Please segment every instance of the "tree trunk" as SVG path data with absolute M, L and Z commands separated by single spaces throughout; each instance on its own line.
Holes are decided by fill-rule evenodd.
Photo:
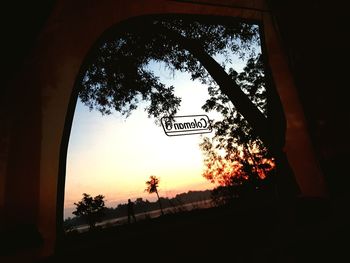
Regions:
M 156 192 L 158 199 L 159 204 L 161 212 L 161 215 L 165 215 L 164 214 L 161 203 L 159 195 L 157 189 Z
M 266 118 L 260 110 L 255 106 L 244 92 L 240 88 L 236 83 L 214 59 L 208 54 L 205 51 L 198 41 L 188 39 L 173 31 L 160 26 L 153 25 L 155 28 L 153 32 L 163 33 L 177 41 L 181 47 L 189 51 L 203 66 L 219 86 L 221 91 L 229 98 L 236 108 L 248 122 L 251 126 L 254 134 L 262 140 L 269 151 L 275 158 L 276 162 L 277 175 L 276 180 L 279 190 L 280 197 L 288 197 L 292 198 L 299 194 L 300 190 L 283 148 L 285 144 L 286 121 L 282 106 L 277 92 L 274 87 L 267 87 L 268 109 L 268 118 Z M 273 85 L 273 83 L 266 73 L 269 84 Z

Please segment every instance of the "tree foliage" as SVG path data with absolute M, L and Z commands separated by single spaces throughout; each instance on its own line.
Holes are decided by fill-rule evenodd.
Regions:
M 159 185 L 160 179 L 153 175 L 152 174 L 147 182 L 146 180 L 146 186 L 147 186 L 145 190 L 146 191 L 151 194 L 152 193 L 156 193 L 158 200 L 162 215 L 164 214 L 160 199 L 158 191 L 158 187 Z
M 148 181 L 146 181 L 147 188 L 144 190 L 147 191 L 149 193 L 156 193 L 159 185 L 160 179 L 155 176 L 152 175 Z
M 232 23 L 228 26 L 209 23 L 202 23 L 184 18 L 180 19 L 144 20 L 137 25 L 131 24 L 126 25 L 127 30 L 121 32 L 103 42 L 96 50 L 87 67 L 80 86 L 79 95 L 81 101 L 91 109 L 99 110 L 103 114 L 109 114 L 114 110 L 128 116 L 138 105 L 141 100 L 149 103 L 146 109 L 148 115 L 158 119 L 164 116 L 171 116 L 176 114 L 181 102 L 181 98 L 174 96 L 174 86 L 166 87 L 148 66 L 152 62 L 163 62 L 170 70 L 190 73 L 193 80 L 198 79 L 203 83 L 212 83 L 213 80 L 196 56 L 184 48 L 184 44 L 169 33 L 176 34 L 189 41 L 200 43 L 204 51 L 210 56 L 222 55 L 226 60 L 230 60 L 230 53 L 238 54 L 242 57 L 254 55 L 253 45 L 259 42 L 256 26 L 244 23 Z
M 104 202 L 104 196 L 102 195 L 98 195 L 92 198 L 89 194 L 83 193 L 83 197 L 82 200 L 77 203 L 73 203 L 76 207 L 76 210 L 72 213 L 75 215 L 84 219 L 86 223 L 88 223 L 91 231 L 94 227 L 95 227 L 96 223 L 101 221 L 104 216 L 105 203 Z
M 253 133 L 250 125 L 235 108 L 229 99 L 220 91 L 219 87 L 212 85 L 208 89 L 211 96 L 202 107 L 206 111 L 215 111 L 221 113 L 222 119 L 213 123 L 213 130 L 216 132 L 212 138 L 205 137 L 201 142 L 200 146 L 204 154 L 205 170 L 202 175 L 213 183 L 217 183 L 221 186 L 233 186 L 237 189 L 249 186 L 253 189 L 258 188 L 262 180 L 266 178 L 273 169 L 275 165 L 272 157 L 269 155 L 268 150 L 260 138 Z M 260 110 L 265 115 L 267 104 L 264 71 L 261 55 L 254 58 L 249 59 L 242 72 L 238 73 L 231 68 L 229 71 L 230 76 L 240 87 Z M 239 191 L 229 193 L 238 197 Z
M 128 117 L 141 101 L 147 104 L 145 109 L 149 116 L 159 120 L 163 117 L 171 117 L 176 114 L 181 104 L 181 98 L 174 95 L 174 86 L 167 86 L 155 75 L 150 66 L 153 62 L 162 62 L 173 72 L 178 71 L 190 73 L 191 78 L 209 86 L 209 93 L 211 97 L 203 107 L 207 111 L 215 110 L 223 115 L 223 119 L 213 124 L 215 135 L 212 142 L 204 141 L 201 146 L 207 153 L 207 162 L 223 165 L 226 161 L 232 165 L 237 162 L 241 164 L 239 170 L 246 175 L 250 172 L 249 181 L 253 180 L 268 172 L 273 165 L 268 161 L 267 149 L 272 152 L 288 176 L 292 174 L 287 160 L 282 150 L 285 138 L 285 119 L 279 103 L 279 99 L 272 90 L 268 93 L 277 109 L 267 112 L 266 90 L 268 86 L 265 80 L 262 58 L 255 48 L 260 44 L 258 27 L 253 24 L 223 19 L 217 23 L 203 17 L 196 20 L 185 16 L 180 18 L 175 16 L 170 18 L 145 18 L 136 22 L 126 22 L 117 33 L 104 40 L 94 51 L 89 59 L 80 83 L 79 97 L 84 104 L 105 114 L 109 114 L 114 110 Z M 225 64 L 230 61 L 232 53 L 249 60 L 243 72 L 239 73 L 232 69 L 225 69 Z M 219 56 L 224 61 L 221 66 L 213 59 Z M 223 162 L 221 152 L 226 151 Z

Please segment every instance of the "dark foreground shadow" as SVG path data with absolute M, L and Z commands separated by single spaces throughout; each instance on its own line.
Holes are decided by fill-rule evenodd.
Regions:
M 168 262 L 207 261 L 220 262 L 334 262 L 344 257 L 349 232 L 349 220 L 336 216 L 328 201 L 313 199 L 299 199 L 288 206 L 277 202 L 255 201 L 236 202 L 226 206 L 167 215 L 154 219 L 138 222 L 134 224 L 109 228 L 81 234 L 67 236 L 63 245 L 54 256 L 41 262 L 115 262 L 127 259 L 132 262 L 139 260 L 146 262 Z

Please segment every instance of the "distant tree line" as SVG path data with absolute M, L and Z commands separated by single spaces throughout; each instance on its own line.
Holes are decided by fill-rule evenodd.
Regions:
M 177 194 L 174 198 L 166 198 L 160 197 L 160 201 L 163 209 L 168 208 L 174 208 L 174 212 L 178 212 L 181 211 L 181 205 L 183 205 L 194 202 L 203 201 L 211 199 L 211 190 L 207 190 L 203 191 L 190 191 L 186 193 Z M 134 208 L 135 214 L 144 213 L 150 212 L 159 209 L 159 201 L 151 202 L 142 198 L 137 198 L 134 202 Z M 121 217 L 127 216 L 127 203 L 123 203 L 114 208 L 112 207 L 105 207 L 103 212 L 104 212 L 103 220 L 106 220 Z M 86 224 L 86 221 L 81 217 L 69 217 L 64 220 L 64 224 L 65 230 L 75 226 Z

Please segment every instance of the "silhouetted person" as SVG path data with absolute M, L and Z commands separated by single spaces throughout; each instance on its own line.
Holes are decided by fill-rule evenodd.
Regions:
M 135 222 L 136 222 L 136 218 L 134 212 L 134 204 L 129 198 L 128 200 L 128 205 L 127 203 L 128 213 L 128 223 L 130 224 L 131 219 L 130 221 L 131 216 L 133 217 L 134 221 Z

